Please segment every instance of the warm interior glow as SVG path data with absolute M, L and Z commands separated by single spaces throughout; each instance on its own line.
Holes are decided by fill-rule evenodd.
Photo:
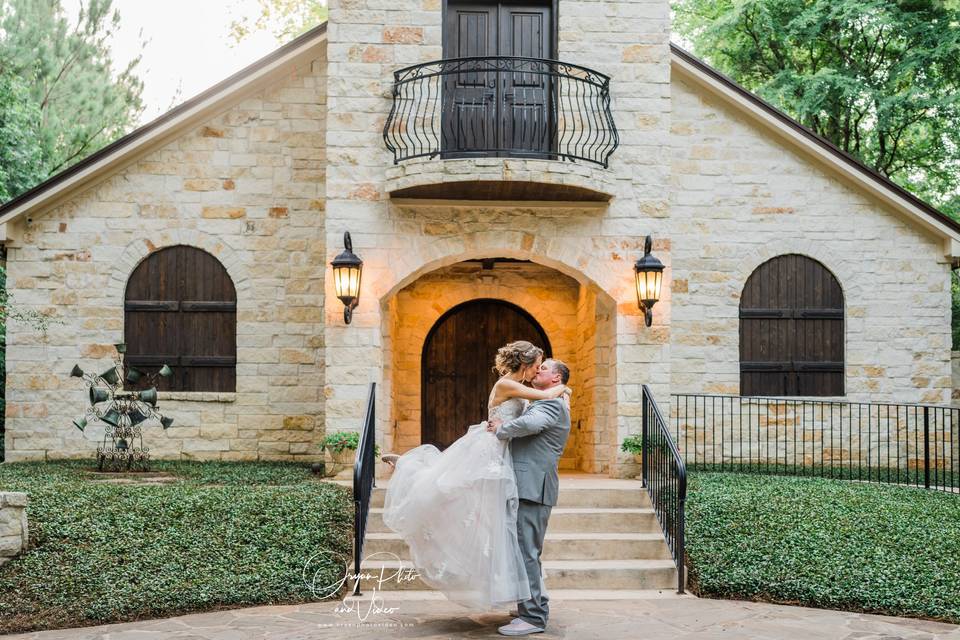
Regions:
M 334 267 L 334 281 L 336 296 L 347 304 L 358 298 L 359 294 L 361 271 L 361 267 L 356 265 Z
M 662 279 L 662 271 L 636 272 L 636 282 L 638 302 L 645 306 L 647 302 L 654 303 L 660 299 Z

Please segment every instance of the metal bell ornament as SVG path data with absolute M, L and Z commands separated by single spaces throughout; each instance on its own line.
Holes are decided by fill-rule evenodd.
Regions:
M 125 343 L 116 343 L 117 355 L 113 366 L 100 374 L 89 373 L 75 364 L 70 373 L 71 377 L 81 378 L 88 387 L 89 406 L 84 414 L 71 422 L 82 434 L 91 421 L 98 420 L 106 425 L 102 443 L 96 450 L 97 468 L 102 471 L 106 467 L 114 470 L 140 468 L 147 471 L 149 463 L 149 449 L 143 445 L 142 424 L 154 419 L 166 431 L 173 423 L 173 419 L 162 414 L 157 406 L 158 399 L 157 384 L 159 379 L 172 377 L 174 370 L 165 364 L 155 373 L 148 374 L 129 366 L 124 376 L 123 357 L 127 350 Z M 123 390 L 124 381 L 134 386 L 144 380 L 149 387 L 141 391 Z

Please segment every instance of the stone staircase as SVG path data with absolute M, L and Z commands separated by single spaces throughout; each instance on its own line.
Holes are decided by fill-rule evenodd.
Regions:
M 613 479 L 598 475 L 561 472 L 559 502 L 551 512 L 542 558 L 550 599 L 624 599 L 678 597 L 692 597 L 677 594 L 677 571 L 646 493 L 638 480 Z M 411 580 L 387 580 L 382 587 L 384 598 L 404 599 L 421 598 L 443 598 L 414 575 L 407 545 L 383 524 L 382 518 L 383 504 L 387 481 L 379 479 L 372 498 L 363 556 L 371 558 L 362 564 L 364 573 L 391 576 L 404 569 L 410 570 Z M 400 560 L 379 560 L 371 555 L 384 552 Z

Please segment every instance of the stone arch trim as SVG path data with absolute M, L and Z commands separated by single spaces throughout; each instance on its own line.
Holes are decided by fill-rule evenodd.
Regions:
M 521 231 L 506 231 L 498 230 L 467 233 L 456 237 L 419 239 L 414 248 L 394 256 L 391 282 L 381 282 L 377 292 L 380 304 L 384 304 L 406 286 L 424 275 L 455 263 L 474 258 L 503 257 L 527 260 L 555 270 L 597 290 L 615 301 L 631 291 L 632 265 L 624 260 L 624 272 L 619 279 L 608 269 L 603 269 L 598 259 L 576 243 L 560 238 L 547 238 Z
M 837 255 L 820 243 L 812 241 L 778 241 L 767 242 L 755 248 L 739 262 L 736 277 L 737 295 L 739 299 L 749 277 L 764 263 L 780 255 L 789 254 L 799 254 L 817 261 L 835 277 L 844 296 L 844 303 L 848 305 L 847 294 L 848 290 L 857 280 L 855 271 L 850 268 L 848 260 Z
M 128 244 L 111 269 L 110 291 L 117 304 L 122 305 L 128 280 L 134 269 L 149 255 L 161 249 L 176 245 L 188 245 L 208 252 L 220 261 L 231 278 L 236 289 L 238 306 L 243 306 L 243 300 L 250 298 L 245 294 L 249 290 L 250 280 L 249 271 L 238 253 L 221 239 L 201 231 L 190 229 L 176 229 L 160 233 L 151 238 L 140 238 Z

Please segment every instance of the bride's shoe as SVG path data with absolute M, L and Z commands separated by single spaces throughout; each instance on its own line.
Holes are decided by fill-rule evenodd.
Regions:
M 381 460 L 389 465 L 393 468 L 395 468 L 395 464 L 397 460 L 401 457 L 397 454 L 390 454 L 384 454 L 381 458 Z

